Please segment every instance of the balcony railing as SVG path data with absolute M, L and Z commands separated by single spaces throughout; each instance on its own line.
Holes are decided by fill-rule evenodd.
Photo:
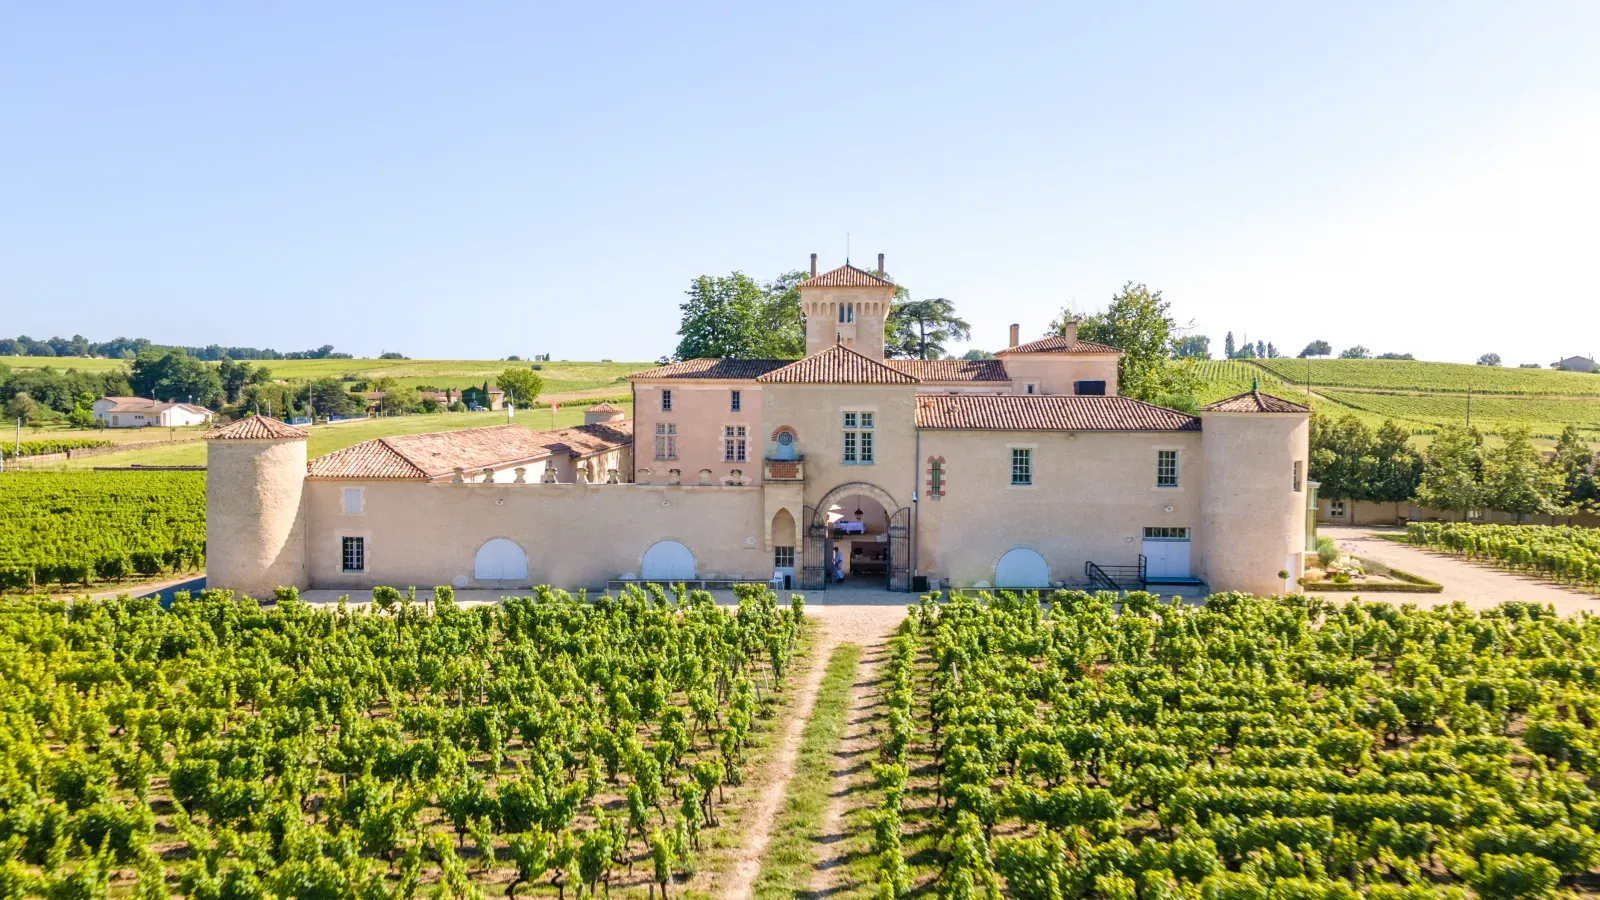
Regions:
M 798 457 L 791 459 L 782 459 L 768 458 L 764 460 L 763 479 L 767 482 L 799 482 L 804 480 L 803 463 L 803 457 Z

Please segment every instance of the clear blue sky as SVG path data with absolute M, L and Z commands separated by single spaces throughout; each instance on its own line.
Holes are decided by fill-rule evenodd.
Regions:
M 147 336 L 158 341 L 304 348 L 328 342 L 353 353 L 478 358 L 549 352 L 560 358 L 649 360 L 673 349 L 682 291 L 693 276 L 739 269 L 762 278 L 804 266 L 814 250 L 828 267 L 843 261 L 847 231 L 858 264 L 886 252 L 891 272 L 918 297 L 950 297 L 974 325 L 974 345 L 999 349 L 1009 322 L 1036 336 L 1064 305 L 1093 310 L 1128 280 L 1148 282 L 1219 346 L 1227 329 L 1295 352 L 1311 337 L 1462 362 L 1496 350 L 1511 364 L 1600 351 L 1600 3 L 1386 3 L 1124 4 L 693 5 L 12 3 L 0 16 L 0 335 Z

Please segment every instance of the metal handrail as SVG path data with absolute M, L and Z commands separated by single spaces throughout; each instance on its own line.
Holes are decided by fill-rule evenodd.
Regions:
M 1091 561 L 1086 562 L 1085 569 L 1086 578 L 1092 586 L 1103 585 L 1111 590 L 1118 591 L 1134 589 L 1143 590 L 1147 587 L 1147 558 L 1140 554 L 1136 565 L 1114 566 L 1116 565 L 1101 566 Z

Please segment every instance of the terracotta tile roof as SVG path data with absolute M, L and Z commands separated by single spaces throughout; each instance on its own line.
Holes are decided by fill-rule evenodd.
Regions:
M 1015 353 L 1122 353 L 1117 348 L 1095 342 L 1083 341 L 1059 335 L 1054 335 L 1000 351 L 996 354 L 1002 356 Z
M 608 401 L 604 401 L 586 409 L 585 412 L 624 412 L 621 408 L 616 406 Z
M 352 477 L 376 479 L 429 479 L 429 474 L 388 445 L 383 439 L 374 439 L 318 457 L 308 462 L 308 475 L 315 477 Z
M 759 383 L 800 384 L 915 384 L 919 382 L 917 377 L 904 373 L 840 344 L 836 344 L 827 349 L 756 378 Z
M 896 370 L 917 378 L 923 382 L 1006 382 L 1010 380 L 1002 359 L 964 360 L 951 360 L 887 360 L 885 364 Z
M 1290 413 L 1310 413 L 1309 407 L 1267 394 L 1262 393 L 1258 390 L 1252 390 L 1213 403 L 1200 408 L 1204 412 Z
M 426 480 L 452 474 L 457 466 L 468 472 L 510 463 L 535 460 L 562 454 L 583 457 L 632 444 L 633 422 L 625 421 L 571 427 L 545 432 L 533 432 L 516 424 L 374 439 L 312 460 L 307 471 L 313 477 L 377 479 L 398 478 Z
M 677 362 L 629 375 L 629 380 L 690 379 L 753 380 L 774 370 L 790 364 L 792 360 L 712 358 L 699 358 Z
M 157 401 L 145 398 L 133 397 L 108 397 L 100 398 L 105 401 L 110 401 L 112 405 L 106 408 L 105 412 L 115 412 L 160 413 L 175 407 L 203 414 L 210 414 L 210 410 L 200 405 L 180 402 Z
M 208 440 L 259 440 L 282 439 L 305 439 L 310 436 L 307 431 L 270 417 L 257 415 L 243 418 L 225 426 L 207 432 L 201 436 Z
M 824 287 L 894 287 L 893 282 L 887 279 L 857 268 L 847 263 L 831 271 L 814 276 L 799 283 L 797 287 L 801 288 Z
M 916 423 L 919 428 L 940 429 L 1075 431 L 1200 431 L 1200 419 L 1184 413 L 1125 397 L 1018 395 L 940 395 L 918 395 L 916 409 Z

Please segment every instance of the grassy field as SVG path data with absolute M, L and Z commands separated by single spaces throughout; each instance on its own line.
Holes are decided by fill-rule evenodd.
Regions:
M 505 412 L 471 412 L 405 416 L 351 421 L 317 426 L 312 429 L 308 445 L 308 456 L 317 457 L 373 438 L 506 424 Z M 163 465 L 205 465 L 204 441 L 195 441 L 188 444 L 129 450 L 43 466 L 48 468 L 81 469 L 100 466 Z M 573 404 L 552 415 L 548 409 L 519 412 L 513 422 L 535 431 L 582 424 L 584 404 Z M 631 415 L 631 403 L 617 403 L 625 410 Z
M 490 381 L 507 367 L 538 365 L 545 382 L 545 396 L 609 391 L 626 392 L 625 375 L 655 366 L 653 362 L 509 362 L 498 360 L 388 360 L 366 359 L 315 359 L 311 360 L 270 360 L 251 363 L 265 365 L 276 379 L 305 380 L 334 376 L 346 382 L 392 377 L 405 385 L 443 388 L 462 388 Z M 63 370 L 70 368 L 96 372 L 117 370 L 125 365 L 121 360 L 50 357 L 0 357 L 0 364 L 16 369 L 35 369 L 50 366 Z
M 121 444 L 140 444 L 173 440 L 186 440 L 197 439 L 206 429 L 200 426 L 173 428 L 76 429 L 69 426 L 55 426 L 47 425 L 36 428 L 27 426 L 21 430 L 21 439 L 25 442 L 31 440 L 63 440 L 72 439 L 103 440 Z M 15 431 L 0 428 L 0 441 L 10 445 Z

